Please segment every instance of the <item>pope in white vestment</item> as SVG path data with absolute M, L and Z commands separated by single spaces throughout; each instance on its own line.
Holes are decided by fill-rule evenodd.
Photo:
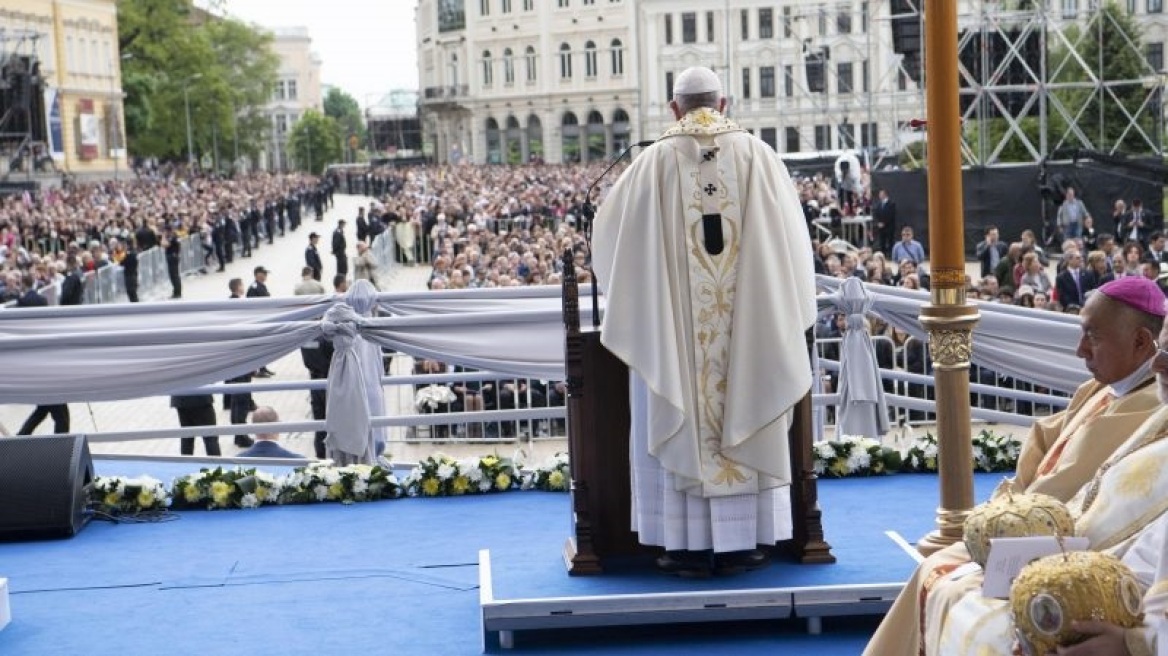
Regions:
M 641 542 L 675 551 L 740 552 L 789 537 L 791 525 L 787 489 L 790 479 L 787 437 L 791 409 L 810 387 L 810 366 L 803 335 L 816 316 L 811 246 L 793 183 L 775 151 L 725 117 L 720 81 L 708 68 L 690 68 L 678 76 L 672 108 L 679 121 L 630 165 L 604 200 L 594 223 L 593 265 L 606 297 L 602 342 L 631 368 L 633 524 Z

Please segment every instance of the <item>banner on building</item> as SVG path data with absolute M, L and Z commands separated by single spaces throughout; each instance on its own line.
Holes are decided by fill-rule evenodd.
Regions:
M 52 158 L 57 161 L 63 161 L 65 157 L 61 107 L 59 91 L 53 88 L 45 88 L 43 92 L 44 96 L 44 104 L 46 115 L 46 123 L 48 127 L 48 133 L 49 151 Z
M 78 104 L 78 121 L 77 125 L 78 133 L 78 140 L 80 159 L 85 160 L 96 159 L 99 155 L 100 130 L 101 126 L 94 110 L 94 103 L 92 99 L 81 99 Z

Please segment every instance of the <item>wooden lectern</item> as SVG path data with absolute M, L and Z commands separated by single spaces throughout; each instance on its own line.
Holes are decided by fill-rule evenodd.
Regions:
M 651 548 L 640 545 L 631 527 L 631 489 L 628 440 L 630 425 L 628 367 L 601 344 L 598 320 L 594 317 L 594 330 L 580 331 L 579 292 L 570 250 L 564 254 L 563 312 L 566 334 L 566 374 L 569 445 L 572 482 L 571 493 L 574 531 L 564 547 L 565 563 L 571 575 L 602 574 L 606 558 L 653 552 Z M 803 564 L 836 562 L 824 538 L 817 498 L 817 477 L 813 471 L 811 402 L 809 393 L 795 408 L 789 436 L 792 477 L 791 500 L 794 538 L 778 545 Z M 809 330 L 807 336 L 809 348 L 814 340 Z

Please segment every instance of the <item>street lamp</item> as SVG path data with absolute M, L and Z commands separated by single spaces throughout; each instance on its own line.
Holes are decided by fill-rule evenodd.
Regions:
M 121 114 L 124 114 L 124 103 L 122 103 L 122 112 L 111 112 L 109 119 L 110 150 L 114 163 L 114 180 L 117 181 L 119 177 L 119 150 L 124 152 L 125 148 L 122 142 L 121 121 Z M 115 108 L 118 104 L 118 95 L 116 86 L 121 66 L 115 66 L 113 59 L 110 63 L 111 90 L 110 107 Z M 133 53 L 125 53 L 120 56 L 120 61 L 127 61 L 133 58 Z M 119 145 L 122 148 L 114 148 Z
M 189 83 L 201 78 L 202 74 L 197 73 L 183 80 L 183 87 L 186 121 L 186 131 L 188 158 L 188 169 L 194 170 L 193 142 L 191 116 L 189 97 Z

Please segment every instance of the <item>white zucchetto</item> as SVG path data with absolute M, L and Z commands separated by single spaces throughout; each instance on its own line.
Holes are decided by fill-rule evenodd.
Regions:
M 722 86 L 720 80 L 716 74 L 707 67 L 689 67 L 678 76 L 673 89 L 674 95 L 692 95 L 716 92 L 720 95 L 722 91 Z

